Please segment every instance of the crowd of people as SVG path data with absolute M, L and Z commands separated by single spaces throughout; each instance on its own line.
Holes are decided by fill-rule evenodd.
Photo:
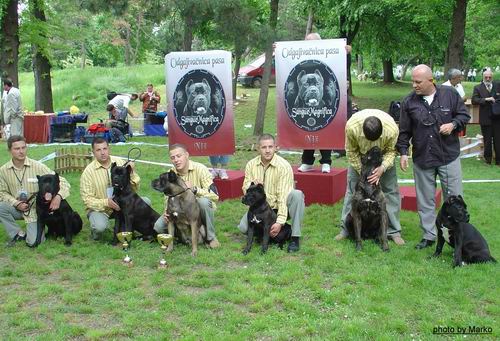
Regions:
M 444 198 L 453 195 L 463 195 L 459 135 L 471 118 L 464 104 L 465 93 L 460 85 L 462 73 L 452 68 L 448 73 L 448 82 L 440 86 L 436 85 L 431 68 L 423 64 L 415 67 L 412 72 L 413 91 L 402 101 L 399 128 L 391 116 L 381 110 L 365 109 L 353 114 L 345 126 L 347 160 L 349 164 L 345 199 L 341 215 L 341 229 L 334 239 L 346 239 L 345 218 L 350 211 L 353 189 L 359 178 L 362 156 L 375 145 L 383 152 L 383 162 L 366 180 L 372 184 L 379 184 L 386 198 L 389 225 L 388 236 L 398 245 L 404 245 L 400 220 L 400 199 L 395 162 L 396 156 L 400 155 L 400 169 L 407 172 L 411 153 L 422 237 L 415 247 L 421 249 L 431 246 L 436 241 L 434 188 L 438 176 L 442 184 Z M 28 158 L 26 141 L 22 135 L 22 115 L 19 91 L 7 79 L 4 83 L 3 117 L 11 124 L 12 133 L 6 144 L 12 158 L 0 168 L 0 219 L 10 239 L 9 246 L 23 239 L 28 246 L 33 245 L 36 231 L 36 215 L 30 204 L 37 191 L 36 176 L 53 172 L 42 163 Z M 287 221 L 291 220 L 292 237 L 288 247 L 289 252 L 299 252 L 305 206 L 303 193 L 295 189 L 292 168 L 288 161 L 278 155 L 274 137 L 268 133 L 258 137 L 258 155 L 246 164 L 243 192 L 252 184 L 263 184 L 269 205 L 278 213 L 270 232 L 271 236 L 277 235 Z M 95 138 L 92 143 L 93 160 L 83 172 L 80 182 L 80 195 L 86 210 L 92 239 L 98 240 L 120 207 L 113 199 L 110 178 L 110 164 L 124 165 L 124 161 L 111 155 L 110 145 L 105 139 Z M 221 245 L 216 237 L 215 210 L 219 196 L 213 181 L 215 174 L 202 164 L 190 160 L 187 148 L 180 144 L 171 145 L 169 152 L 174 171 L 197 197 L 203 221 L 208 230 L 207 241 L 212 249 Z M 484 161 L 489 164 L 493 162 L 493 147 L 496 155 L 495 163 L 500 166 L 500 114 L 495 104 L 500 95 L 500 84 L 492 81 L 493 75 L 489 69 L 483 73 L 483 81 L 473 89 L 472 102 L 480 106 L 480 124 L 485 140 Z M 107 105 L 111 120 L 125 119 L 127 115 L 136 116 L 129 108 L 129 102 L 138 99 L 143 102 L 143 112 L 155 111 L 160 100 L 159 95 L 149 83 L 146 91 L 139 95 L 117 94 Z M 61 176 L 60 192 L 52 199 L 50 209 L 57 210 L 61 201 L 69 196 L 71 185 Z M 210 158 L 214 170 L 227 166 L 229 156 L 215 156 Z M 164 232 L 169 219 L 166 209 L 153 228 L 158 232 Z M 137 191 L 141 180 L 132 162 L 130 184 Z M 238 225 L 239 232 L 246 233 L 249 221 L 245 215 Z M 26 232 L 15 221 L 23 219 L 26 223 Z M 225 171 L 217 173 L 222 179 Z M 150 205 L 151 199 L 143 198 Z

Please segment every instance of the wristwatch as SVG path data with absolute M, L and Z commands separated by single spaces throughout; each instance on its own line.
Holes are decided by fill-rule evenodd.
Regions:
M 453 126 L 453 130 L 455 130 L 457 127 L 457 122 L 456 121 L 452 121 Z

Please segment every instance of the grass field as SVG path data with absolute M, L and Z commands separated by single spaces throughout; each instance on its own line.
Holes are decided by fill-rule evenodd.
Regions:
M 72 247 L 65 247 L 62 241 L 48 241 L 33 251 L 20 243 L 12 248 L 2 247 L 8 239 L 3 228 L 0 230 L 0 340 L 87 340 L 147 340 L 151 339 L 224 340 L 287 340 L 304 339 L 327 340 L 403 340 L 464 339 L 463 335 L 433 336 L 433 329 L 439 327 L 457 328 L 482 327 L 492 328 L 492 334 L 476 336 L 467 335 L 467 339 L 493 340 L 499 338 L 500 294 L 498 287 L 499 267 L 495 263 L 452 269 L 452 249 L 446 245 L 440 259 L 429 259 L 431 248 L 420 251 L 413 249 L 421 236 L 417 213 L 402 211 L 401 218 L 406 246 L 398 247 L 390 242 L 390 253 L 384 253 L 372 242 L 365 242 L 363 252 L 355 252 L 353 243 L 348 241 L 336 242 L 333 238 L 338 231 L 342 202 L 332 206 L 312 205 L 306 208 L 300 252 L 291 255 L 274 247 L 263 257 L 255 247 L 249 255 L 242 256 L 244 238 L 235 228 L 246 208 L 237 199 L 218 203 L 215 225 L 222 247 L 216 250 L 201 248 L 196 258 L 191 258 L 189 247 L 179 246 L 167 257 L 170 267 L 162 272 L 155 268 L 161 253 L 158 244 L 134 242 L 130 252 L 135 264 L 131 269 L 122 265 L 123 252 L 119 248 L 110 246 L 111 232 L 107 231 L 104 242 L 90 241 L 88 221 L 84 218 L 84 229 L 75 239 Z M 80 105 L 81 109 L 91 108 L 94 119 L 100 113 L 94 110 L 104 104 L 101 91 L 118 89 L 117 84 L 124 84 L 129 89 L 139 89 L 148 82 L 147 76 L 154 75 L 156 84 L 162 83 L 162 66 L 147 66 L 128 70 L 90 69 L 78 74 L 74 70 L 54 74 L 54 86 L 60 96 L 55 102 L 65 107 L 72 103 L 67 99 L 77 88 L 72 79 L 87 79 L 88 84 L 82 92 L 100 97 Z M 497 202 L 500 184 L 464 184 L 465 194 L 471 213 L 471 220 L 487 239 L 494 256 L 500 259 L 500 234 L 497 229 L 500 218 L 500 206 Z M 369 83 L 354 83 L 355 100 L 363 108 L 372 107 L 386 109 L 390 100 L 401 98 L 411 89 L 408 83 L 385 86 Z M 251 143 L 252 129 L 243 128 L 245 124 L 254 124 L 258 90 L 243 90 L 251 96 L 235 107 L 235 127 L 237 146 Z M 137 170 L 142 179 L 140 194 L 151 198 L 155 209 L 161 212 L 163 199 L 148 183 L 166 168 L 138 163 Z M 500 179 L 500 170 L 472 158 L 462 161 L 464 179 Z M 143 146 L 141 159 L 169 163 L 166 148 Z M 84 209 L 79 196 L 79 174 L 66 175 L 72 186 L 71 205 L 83 215 Z M 265 131 L 275 133 L 275 96 L 272 88 L 269 98 Z M 230 168 L 240 169 L 255 153 L 244 148 L 231 159 Z M 54 151 L 55 146 L 38 146 L 29 148 L 29 156 L 37 160 Z M 164 138 L 134 137 L 134 141 L 166 143 Z M 129 146 L 112 146 L 113 154 L 126 156 Z M 10 158 L 2 142 L 1 165 Z M 345 158 L 334 159 L 334 167 L 346 166 Z M 286 155 L 290 162 L 298 164 L 300 155 Z M 398 171 L 399 178 L 412 178 L 412 174 Z M 469 135 L 476 133 L 477 127 L 470 127 Z M 471 93 L 471 84 L 465 84 L 466 92 Z M 207 158 L 195 158 L 207 164 Z M 28 76 L 22 74 L 21 79 L 27 82 Z

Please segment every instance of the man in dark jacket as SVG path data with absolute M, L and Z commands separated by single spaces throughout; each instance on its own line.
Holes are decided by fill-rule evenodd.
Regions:
M 492 110 L 492 105 L 496 100 L 500 100 L 500 83 L 492 81 L 493 77 L 493 73 L 489 70 L 483 71 L 483 81 L 474 87 L 472 99 L 472 104 L 480 105 L 479 112 L 479 121 L 484 142 L 484 159 L 487 164 L 491 164 L 492 160 L 492 144 L 494 148 L 496 157 L 496 165 L 500 165 L 500 115 L 493 115 Z
M 400 132 L 396 147 L 401 156 L 400 166 L 403 171 L 407 171 L 408 163 L 408 151 L 411 139 L 413 147 L 414 174 L 417 200 L 417 206 L 421 224 L 424 233 L 422 239 L 416 248 L 421 249 L 431 246 L 436 238 L 435 221 L 436 217 L 434 196 L 436 184 L 436 175 L 439 175 L 445 199 L 451 195 L 462 195 L 462 176 L 459 156 L 460 152 L 460 146 L 457 132 L 464 129 L 470 117 L 462 99 L 455 89 L 447 86 L 436 87 L 433 81 L 432 70 L 426 65 L 421 64 L 415 67 L 412 73 L 412 80 L 414 91 L 403 100 L 400 121 Z

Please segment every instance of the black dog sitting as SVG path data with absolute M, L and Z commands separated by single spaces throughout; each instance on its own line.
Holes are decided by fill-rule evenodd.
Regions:
M 247 244 L 243 252 L 245 255 L 249 253 L 251 249 L 254 237 L 254 236 L 262 240 L 261 254 L 267 252 L 269 244 L 269 242 L 278 244 L 280 248 L 283 248 L 284 243 L 291 239 L 291 228 L 289 224 L 285 224 L 276 237 L 270 237 L 270 228 L 276 221 L 277 215 L 275 211 L 271 208 L 266 199 L 266 195 L 262 184 L 256 184 L 252 183 L 248 189 L 242 199 L 242 203 L 250 207 L 247 215 L 248 223 L 247 240 Z
M 133 190 L 130 183 L 130 175 L 133 168 L 129 165 L 125 167 L 117 166 L 116 163 L 112 163 L 111 170 L 111 180 L 113 188 L 113 200 L 120 206 L 120 211 L 114 211 L 115 222 L 114 235 L 116 242 L 116 234 L 119 232 L 131 232 L 136 231 L 141 234 L 143 240 L 153 239 L 157 234 L 153 227 L 160 215 L 154 210 L 136 193 Z
M 491 255 L 486 241 L 477 229 L 473 225 L 469 223 L 469 214 L 467 210 L 467 206 L 461 196 L 458 196 L 449 196 L 442 206 L 436 219 L 436 224 L 438 235 L 438 240 L 435 252 L 432 257 L 440 256 L 445 240 L 454 250 L 454 267 L 463 265 L 466 263 L 497 262 Z
M 39 190 L 36 197 L 37 229 L 37 235 L 36 240 L 33 246 L 38 246 L 41 242 L 42 236 L 46 225 L 48 229 L 46 236 L 55 238 L 60 237 L 65 237 L 65 245 L 70 246 L 72 243 L 72 237 L 80 232 L 82 228 L 82 220 L 78 213 L 74 211 L 66 200 L 62 199 L 58 210 L 52 211 L 50 209 L 51 202 L 60 190 L 60 181 L 58 173 L 53 175 L 49 174 L 41 176 L 37 176 Z
M 368 183 L 367 178 L 372 174 L 373 170 L 381 165 L 382 161 L 382 154 L 380 148 L 376 146 L 368 151 L 361 159 L 362 167 L 360 176 L 355 188 L 355 192 L 352 199 L 352 207 L 350 212 L 346 218 L 345 224 L 350 238 L 354 238 L 356 242 L 356 250 L 362 250 L 362 239 L 378 239 L 384 252 L 389 250 L 387 237 L 388 219 L 385 197 L 379 185 L 372 184 Z

